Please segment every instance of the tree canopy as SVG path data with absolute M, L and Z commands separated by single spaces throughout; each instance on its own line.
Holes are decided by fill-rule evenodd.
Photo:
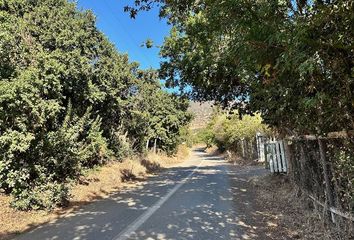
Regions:
M 161 89 L 161 85 L 158 79 L 157 71 L 152 70 L 147 71 L 138 71 L 137 76 L 138 82 L 136 86 L 136 92 L 131 100 L 131 108 L 129 122 L 127 126 L 132 136 L 137 136 L 141 139 L 134 139 L 134 147 L 140 150 L 144 149 L 146 142 L 150 145 L 155 138 L 161 149 L 167 152 L 173 152 L 181 141 L 180 132 L 190 121 L 192 117 L 191 113 L 186 112 L 190 102 L 186 99 L 181 99 L 175 95 L 172 95 Z
M 161 8 L 160 15 L 167 18 L 172 28 L 161 49 L 161 55 L 165 60 L 161 63 L 160 74 L 167 82 L 168 86 L 192 87 L 191 97 L 200 100 L 214 100 L 238 109 L 240 114 L 259 112 L 266 123 L 290 134 L 304 134 L 309 133 L 322 134 L 332 131 L 354 129 L 354 104 L 353 100 L 354 78 L 354 1 L 342 0 L 325 1 L 321 0 L 309 1 L 273 0 L 269 1 L 227 0 L 223 1 L 209 0 L 162 1 L 136 0 L 132 6 L 125 7 L 133 17 L 141 10 L 148 10 L 156 4 Z

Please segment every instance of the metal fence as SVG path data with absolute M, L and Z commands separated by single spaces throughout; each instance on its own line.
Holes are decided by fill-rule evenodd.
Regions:
M 353 139 L 330 138 L 316 139 L 293 139 L 289 141 L 287 145 L 290 169 L 289 175 L 294 183 L 306 194 L 312 199 L 316 207 L 320 207 L 325 213 L 326 211 L 332 222 L 340 223 L 344 221 L 354 222 L 354 204 L 354 143 Z

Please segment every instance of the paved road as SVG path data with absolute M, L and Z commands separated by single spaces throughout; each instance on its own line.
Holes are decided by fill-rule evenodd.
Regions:
M 252 186 L 248 183 L 249 177 L 266 173 L 261 167 L 245 167 L 241 168 L 230 164 L 220 157 L 210 156 L 201 151 L 195 150 L 190 160 L 155 177 L 151 177 L 148 181 L 140 184 L 137 188 L 124 190 L 107 199 L 100 200 L 88 205 L 83 206 L 72 214 L 37 228 L 32 231 L 19 236 L 15 239 L 40 240 L 69 239 L 115 240 L 136 239 L 162 240 L 167 239 L 198 239 L 202 240 L 231 239 L 268 239 L 262 226 L 262 212 L 258 211 L 253 199 Z

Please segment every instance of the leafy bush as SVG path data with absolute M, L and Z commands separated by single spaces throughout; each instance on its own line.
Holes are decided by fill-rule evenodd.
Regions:
M 354 148 L 354 142 L 349 139 L 333 139 L 331 140 L 327 140 L 327 149 L 326 153 L 328 158 L 331 159 L 331 164 L 332 180 L 334 191 L 336 192 L 335 196 L 337 197 L 336 204 L 347 212 L 354 212 L 354 167 L 353 162 L 354 158 L 354 154 L 352 149 Z
M 179 139 L 179 141 L 184 144 L 185 144 L 189 147 L 192 147 L 193 145 L 193 139 L 192 134 L 189 128 L 189 126 L 185 126 L 180 129 L 179 136 L 180 134 Z
M 212 119 L 206 128 L 201 131 L 197 134 L 199 141 L 203 142 L 209 147 L 215 144 L 220 150 L 227 149 L 236 149 L 239 141 L 244 140 L 253 141 L 255 138 L 257 132 L 265 133 L 270 131 L 269 130 L 266 125 L 262 124 L 262 120 L 260 115 L 251 116 L 249 115 L 245 115 L 240 119 L 239 114 L 228 115 L 224 113 L 220 112 L 216 112 Z
M 17 209 L 22 210 L 28 210 L 35 209 L 33 210 L 42 209 L 47 209 L 49 210 L 57 206 L 65 206 L 68 204 L 69 194 L 69 189 L 67 184 L 63 183 L 51 182 L 38 184 L 32 189 L 26 189 L 19 191 L 17 190 L 13 192 L 14 198 L 13 203 L 12 201 L 11 206 Z
M 100 165 L 111 159 L 113 155 L 113 151 L 108 147 L 107 139 L 103 135 L 103 130 L 101 130 L 101 118 L 97 117 L 96 119 L 89 124 L 86 138 L 85 139 L 85 143 L 81 149 L 82 158 L 81 162 L 84 167 L 92 167 L 96 165 Z
M 136 63 L 130 63 L 127 55 L 119 54 L 115 47 L 95 26 L 95 18 L 90 11 L 78 11 L 72 1 L 60 0 L 26 1 L 6 0 L 0 2 L 0 173 L 0 188 L 14 196 L 13 206 L 19 209 L 51 208 L 65 203 L 69 197 L 67 184 L 81 175 L 83 169 L 104 163 L 110 159 L 121 159 L 134 153 L 143 151 L 146 140 L 159 138 L 158 147 L 167 151 L 174 151 L 180 140 L 180 129 L 190 121 L 186 110 L 188 104 L 178 97 L 163 91 L 156 77 L 149 71 L 139 71 Z
M 215 142 L 215 135 L 209 124 L 209 126 L 208 127 L 200 130 L 196 133 L 196 137 L 195 142 L 198 143 L 205 143 L 207 148 L 213 147 L 212 146 Z

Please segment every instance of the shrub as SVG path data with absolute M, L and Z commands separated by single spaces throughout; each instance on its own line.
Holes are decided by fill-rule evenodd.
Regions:
M 206 147 L 209 148 L 215 143 L 215 135 L 211 128 L 207 127 L 208 128 L 201 129 L 201 130 L 197 132 L 196 140 L 194 140 L 198 143 L 202 143 L 206 144 Z
M 64 183 L 50 182 L 38 184 L 33 188 L 29 188 L 22 190 L 18 191 L 18 190 L 13 191 L 14 200 L 12 201 L 11 206 L 17 209 L 22 210 L 29 210 L 33 209 L 36 210 L 41 209 L 45 209 L 49 210 L 55 207 L 60 207 L 68 205 L 69 194 L 69 190 L 68 185 Z
M 257 132 L 263 132 L 261 133 L 270 132 L 266 125 L 262 124 L 262 120 L 260 115 L 251 116 L 249 115 L 244 115 L 241 119 L 238 114 L 228 115 L 221 112 L 216 112 L 212 119 L 206 128 L 201 130 L 197 135 L 199 140 L 207 145 L 208 148 L 215 144 L 219 149 L 223 150 L 227 149 L 229 150 L 236 149 L 239 141 L 244 139 L 252 142 L 255 138 Z
M 113 157 L 113 152 L 108 146 L 107 139 L 103 136 L 103 132 L 101 129 L 101 118 L 98 117 L 88 125 L 87 136 L 85 136 L 85 142 L 81 148 L 82 159 L 81 162 L 84 167 L 90 168 L 96 165 L 100 165 L 104 163 Z
M 81 175 L 83 169 L 104 163 L 111 158 L 120 160 L 137 152 L 141 152 L 148 139 L 160 139 L 158 148 L 173 151 L 179 143 L 180 128 L 188 124 L 187 103 L 178 97 L 163 91 L 156 77 L 151 76 L 150 71 L 139 71 L 136 63 L 130 63 L 127 55 L 118 53 L 115 47 L 95 26 L 95 18 L 91 11 L 78 11 L 74 2 L 65 0 L 22 1 L 9 0 L 0 2 L 0 56 L 2 60 L 0 64 L 0 188 L 6 192 L 15 196 L 13 206 L 20 209 L 41 208 L 51 208 L 67 200 L 67 183 Z

